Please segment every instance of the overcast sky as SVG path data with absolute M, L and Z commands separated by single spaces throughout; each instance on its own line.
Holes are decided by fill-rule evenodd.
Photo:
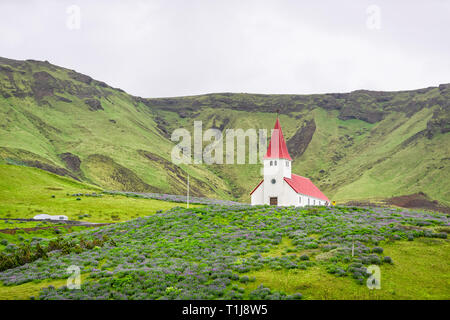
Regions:
M 334 1 L 268 1 L 224 0 L 220 1 L 172 0 L 150 1 L 32 1 L 0 0 L 0 56 L 15 59 L 34 59 L 43 60 L 84 73 L 135 95 L 146 97 L 178 96 L 217 92 L 280 93 L 304 94 L 309 93 L 347 92 L 359 89 L 384 90 L 416 89 L 450 82 L 450 0 L 407 1 Z

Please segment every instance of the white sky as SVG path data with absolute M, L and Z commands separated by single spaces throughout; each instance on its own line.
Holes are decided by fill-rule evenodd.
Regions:
M 177 96 L 217 92 L 290 93 L 302 94 L 311 93 L 346 92 L 359 89 L 386 90 L 416 89 L 450 82 L 450 0 L 411 1 L 368 1 L 364 0 L 344 1 L 262 1 L 231 0 L 91 1 L 37 1 L 0 0 L 0 56 L 15 59 L 47 60 L 54 64 L 73 69 L 133 94 L 145 97 Z M 71 16 L 66 11 L 71 4 L 80 7 L 80 29 L 70 29 L 66 23 Z M 366 12 L 371 4 L 380 9 L 380 29 L 369 28 L 366 21 L 377 21 L 373 11 Z

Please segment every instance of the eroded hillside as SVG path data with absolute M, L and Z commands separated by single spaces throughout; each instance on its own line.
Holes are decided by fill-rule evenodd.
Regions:
M 184 194 L 187 173 L 191 176 L 192 195 L 249 201 L 249 193 L 261 178 L 259 165 L 205 165 L 177 166 L 172 163 L 170 155 L 173 145 L 169 138 L 174 129 L 182 127 L 193 131 L 193 120 L 203 120 L 203 129 L 252 128 L 269 130 L 273 127 L 275 110 L 280 110 L 283 129 L 294 164 L 293 172 L 310 177 L 331 199 L 344 200 L 385 198 L 421 192 L 445 204 L 450 204 L 449 172 L 450 146 L 450 84 L 417 90 L 394 92 L 378 92 L 362 90 L 342 94 L 286 95 L 236 94 L 227 93 L 185 97 L 151 99 L 132 96 L 119 89 L 85 75 L 41 61 L 20 61 L 0 58 L 0 156 L 5 162 L 35 167 L 97 185 L 107 189 Z

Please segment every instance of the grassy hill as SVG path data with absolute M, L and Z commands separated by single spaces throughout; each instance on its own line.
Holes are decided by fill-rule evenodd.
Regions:
M 38 169 L 4 164 L 0 164 L 0 218 L 32 218 L 36 215 L 43 213 L 53 215 L 67 215 L 70 220 L 74 220 L 94 222 L 113 223 L 153 214 L 159 210 L 166 210 L 183 204 L 172 202 L 115 195 L 101 194 L 101 189 L 95 186 L 78 182 L 70 178 L 64 177 Z M 7 227 L 1 223 L 1 230 Z M 27 224 L 20 224 L 21 229 Z M 4 236 L 0 234 L 0 240 Z M 191 204 L 192 208 L 197 206 Z
M 26 299 L 31 296 L 42 299 L 135 299 L 314 299 L 449 299 L 449 261 L 448 220 L 446 214 L 387 208 L 323 207 L 305 208 L 258 206 L 214 206 L 187 209 L 179 207 L 145 217 L 70 234 L 56 240 L 34 239 L 21 245 L 33 252 L 39 247 L 48 253 L 48 258 L 35 260 L 17 267 L 4 269 L 0 273 L 0 297 L 8 299 Z M 78 265 L 83 276 L 80 290 L 68 290 L 63 279 L 67 279 L 67 267 L 71 265 Z M 369 290 L 366 285 L 371 272 L 368 268 L 375 264 L 380 267 L 381 281 L 379 290 Z M 21 247 L 9 246 L 6 255 L 20 254 Z M 53 250 L 58 243 L 65 243 L 65 251 Z M 97 247 L 80 247 L 91 241 L 98 241 Z
M 185 193 L 186 175 L 190 174 L 192 195 L 243 201 L 249 201 L 249 193 L 261 178 L 259 165 L 173 165 L 170 154 L 174 144 L 169 140 L 173 129 L 183 127 L 192 132 L 194 120 L 203 120 L 203 128 L 239 128 L 272 129 L 277 108 L 281 110 L 280 118 L 291 155 L 294 159 L 293 172 L 310 177 L 330 199 L 341 201 L 364 199 L 379 199 L 421 192 L 445 204 L 450 205 L 449 171 L 450 137 L 450 84 L 417 90 L 394 92 L 357 91 L 343 94 L 289 95 L 266 95 L 225 93 L 185 97 L 151 99 L 132 96 L 121 90 L 71 70 L 40 61 L 22 61 L 0 58 L 0 159 L 8 163 L 40 168 L 59 175 L 70 177 L 103 189 L 180 194 Z

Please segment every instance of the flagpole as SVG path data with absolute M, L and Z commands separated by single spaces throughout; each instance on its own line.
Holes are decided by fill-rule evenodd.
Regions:
M 187 177 L 187 208 L 189 208 L 189 174 Z

